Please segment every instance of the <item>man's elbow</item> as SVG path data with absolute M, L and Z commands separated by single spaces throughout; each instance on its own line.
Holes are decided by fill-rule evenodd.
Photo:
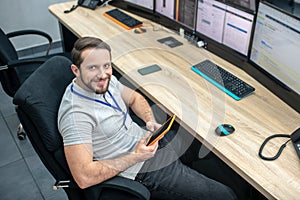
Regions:
M 84 189 L 85 189 L 94 185 L 98 183 L 93 182 L 91 178 L 89 177 L 82 176 L 80 177 L 75 178 L 75 182 L 76 182 L 79 188 Z

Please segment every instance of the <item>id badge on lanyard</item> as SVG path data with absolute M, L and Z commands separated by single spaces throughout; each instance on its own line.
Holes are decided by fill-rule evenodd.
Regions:
M 71 85 L 71 92 L 83 98 L 99 103 L 112 108 L 120 112 L 124 115 L 123 125 L 127 130 L 131 122 L 129 121 L 131 120 L 127 120 L 128 110 L 127 108 L 125 113 L 124 111 L 123 111 L 109 90 L 108 89 L 108 93 L 114 102 L 115 105 L 109 104 L 111 103 L 106 102 L 93 98 L 86 96 L 74 90 L 73 85 Z

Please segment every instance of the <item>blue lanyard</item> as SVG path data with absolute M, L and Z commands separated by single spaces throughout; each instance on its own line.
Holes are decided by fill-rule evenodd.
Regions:
M 128 112 L 128 108 L 126 111 L 127 112 L 122 111 L 121 107 L 119 105 L 116 100 L 113 96 L 109 90 L 108 91 L 109 94 L 112 99 L 113 99 L 114 103 L 116 106 L 113 105 L 107 102 L 102 101 L 97 99 L 86 96 L 74 90 L 73 85 L 71 85 L 71 92 L 81 97 L 89 100 L 94 101 L 98 103 L 102 104 L 117 110 L 121 112 L 124 116 L 123 125 L 125 125 L 126 120 Z

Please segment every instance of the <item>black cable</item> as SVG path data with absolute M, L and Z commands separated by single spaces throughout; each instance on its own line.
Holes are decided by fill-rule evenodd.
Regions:
M 268 141 L 276 137 L 283 137 L 290 138 L 290 135 L 286 134 L 274 134 L 276 135 L 272 135 L 265 139 L 265 140 L 261 146 L 259 150 L 259 154 L 260 158 L 262 158 L 264 160 L 271 161 L 277 159 L 281 154 L 283 150 L 286 146 L 286 145 L 290 140 L 291 142 L 291 139 L 287 140 L 283 145 L 282 144 L 278 151 L 276 155 L 272 157 L 267 157 L 263 155 L 262 156 L 262 152 L 264 148 Z
M 77 5 L 73 5 L 70 10 L 65 10 L 64 13 L 69 13 L 76 9 L 78 7 L 78 3 Z

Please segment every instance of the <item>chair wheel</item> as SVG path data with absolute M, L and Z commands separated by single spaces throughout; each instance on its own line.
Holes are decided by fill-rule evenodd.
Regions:
M 26 133 L 25 132 L 21 132 L 17 134 L 18 139 L 21 140 L 25 140 L 26 138 Z
M 19 139 L 20 140 L 25 140 L 26 138 L 26 134 L 23 128 L 22 124 L 19 124 L 17 132 L 17 136 Z

